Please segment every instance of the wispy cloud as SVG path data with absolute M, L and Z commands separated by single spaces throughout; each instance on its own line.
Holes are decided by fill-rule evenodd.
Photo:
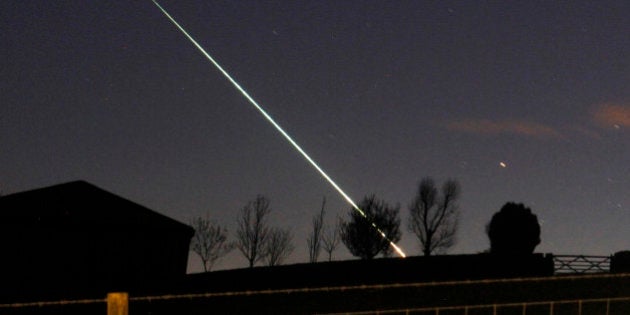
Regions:
M 562 134 L 555 129 L 549 126 L 533 122 L 513 120 L 508 120 L 498 121 L 483 119 L 464 119 L 466 120 L 461 120 L 449 122 L 446 126 L 448 130 L 463 132 L 481 134 L 513 134 L 531 137 L 550 139 L 548 138 L 558 139 L 563 138 Z
M 630 127 L 630 106 L 619 105 L 613 104 L 605 104 L 603 105 L 597 106 L 593 113 L 593 120 L 599 125 L 605 127 L 613 127 L 617 128 L 622 127 Z
M 585 137 L 597 140 L 602 138 L 601 132 L 602 128 L 612 128 L 617 129 L 626 128 L 630 128 L 630 106 L 626 103 L 605 103 L 591 107 L 593 108 L 585 117 L 591 117 L 587 120 L 580 119 L 569 124 L 556 125 L 552 126 L 525 120 L 502 120 L 480 119 L 464 119 L 448 121 L 444 125 L 448 130 L 473 134 L 500 135 L 508 134 L 541 139 L 556 139 L 567 140 L 574 137 Z

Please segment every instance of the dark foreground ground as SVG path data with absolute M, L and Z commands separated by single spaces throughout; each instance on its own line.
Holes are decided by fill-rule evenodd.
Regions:
M 608 273 L 585 275 L 555 276 L 549 273 L 548 259 L 543 256 L 534 256 L 513 261 L 506 260 L 488 261 L 488 257 L 470 257 L 435 259 L 430 262 L 419 260 L 385 260 L 368 263 L 349 262 L 333 264 L 303 265 L 215 272 L 188 276 L 184 282 L 172 285 L 170 290 L 156 288 L 152 293 L 130 292 L 129 315 L 168 314 L 328 314 L 333 313 L 356 314 L 573 314 L 630 314 L 630 273 Z M 94 301 L 63 302 L 54 305 L 34 304 L 12 304 L 0 309 L 1 314 L 108 314 L 103 294 Z M 500 267 L 507 264 L 512 266 L 506 270 Z M 429 273 L 430 267 L 437 268 Z

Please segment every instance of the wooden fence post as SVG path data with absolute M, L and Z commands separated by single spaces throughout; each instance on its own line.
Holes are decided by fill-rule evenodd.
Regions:
M 128 293 L 124 292 L 116 292 L 112 293 L 108 293 L 107 298 L 107 315 L 129 315 L 128 298 Z

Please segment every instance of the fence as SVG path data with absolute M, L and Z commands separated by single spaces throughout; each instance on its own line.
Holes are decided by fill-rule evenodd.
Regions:
M 554 274 L 576 274 L 595 273 L 610 272 L 611 256 L 597 256 L 575 255 L 553 255 L 554 265 Z
M 442 314 L 461 315 L 501 315 L 505 314 L 534 315 L 550 315 L 559 314 L 586 315 L 591 314 L 614 315 L 630 314 L 630 297 L 615 297 L 613 298 L 581 299 L 542 301 L 515 303 L 502 303 L 471 305 L 415 308 L 405 309 L 386 309 L 361 312 L 323 313 L 317 314 L 336 315 L 344 314 L 351 315 L 384 314 L 431 314 L 438 315 Z M 107 315 L 129 315 L 129 302 L 137 299 L 144 300 L 144 297 L 129 299 L 127 293 L 109 293 L 106 299 L 48 302 L 37 303 L 37 307 L 92 303 L 107 303 Z M 170 299 L 189 299 L 190 296 L 169 296 L 163 298 Z M 27 303 L 22 304 L 13 304 L 12 307 L 20 308 L 34 306 Z M 160 296 L 151 298 L 159 300 Z
M 567 275 L 551 277 L 475 280 L 432 283 L 421 283 L 315 288 L 185 294 L 173 294 L 153 296 L 129 296 L 125 293 L 112 293 L 102 299 L 0 304 L 0 314 L 86 314 L 105 315 L 183 314 L 236 313 L 240 305 L 233 302 L 250 302 L 256 310 L 267 305 L 281 306 L 292 303 L 298 306 L 290 311 L 277 309 L 275 314 L 386 314 L 479 315 L 583 315 L 591 314 L 614 315 L 630 315 L 630 274 L 615 274 Z M 497 291 L 505 292 L 507 288 L 518 289 L 529 288 L 520 293 L 503 296 L 503 300 L 495 300 L 496 296 L 485 300 L 469 299 L 463 303 L 444 304 L 440 298 L 431 298 L 415 289 L 427 289 L 422 292 L 455 292 L 458 297 L 480 291 L 487 285 L 494 286 Z M 333 302 L 330 297 L 335 297 L 341 306 L 327 309 L 325 304 Z M 351 306 L 347 303 L 359 296 L 364 297 L 358 305 Z M 367 306 L 366 301 L 382 300 Z M 153 304 L 151 311 L 142 307 Z M 79 308 L 89 305 L 89 312 Z M 190 309 L 191 304 L 204 307 Z M 216 309 L 217 303 L 226 307 Z M 561 293 L 567 290 L 573 291 L 567 294 Z M 387 299 L 399 299 L 392 303 Z M 437 294 L 441 298 L 447 295 Z M 485 292 L 479 296 L 489 295 Z M 541 293 L 540 289 L 547 290 Z
M 322 313 L 320 315 L 358 315 L 381 314 L 431 314 L 438 315 L 442 314 L 461 315 L 501 315 L 505 314 L 532 315 L 552 315 L 556 314 L 579 315 L 601 314 L 602 315 L 626 315 L 630 313 L 630 297 L 618 297 L 617 298 L 585 299 L 531 302 L 517 303 L 504 303 L 440 307 L 432 307 L 409 309 L 383 310 L 379 310 L 364 312 Z

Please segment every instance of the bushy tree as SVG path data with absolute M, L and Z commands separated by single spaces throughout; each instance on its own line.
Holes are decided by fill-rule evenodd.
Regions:
M 401 233 L 399 229 L 400 223 L 400 219 L 398 218 L 399 206 L 393 207 L 371 195 L 364 198 L 358 205 L 363 213 L 361 213 L 352 207 L 349 212 L 349 219 L 347 222 L 342 220 L 341 224 L 340 233 L 341 239 L 348 249 L 351 254 L 362 259 L 371 259 L 380 254 L 387 256 L 392 250 L 388 241 L 396 242 L 400 241 Z M 385 234 L 386 238 L 382 236 L 379 230 Z
M 541 229 L 536 215 L 532 213 L 531 209 L 526 207 L 521 203 L 508 202 L 501 208 L 499 212 L 495 213 L 486 229 L 491 245 L 490 252 L 502 254 L 531 254 L 540 242 L 540 235 Z
M 436 252 L 443 252 L 447 250 L 455 244 L 455 239 L 458 226 L 458 208 L 456 202 L 460 194 L 460 190 L 458 182 L 454 180 L 447 180 L 442 187 L 440 195 L 432 178 L 428 178 L 421 179 L 416 196 L 409 207 L 409 218 L 408 227 L 409 231 L 415 234 L 419 241 L 424 255 L 428 256 Z

